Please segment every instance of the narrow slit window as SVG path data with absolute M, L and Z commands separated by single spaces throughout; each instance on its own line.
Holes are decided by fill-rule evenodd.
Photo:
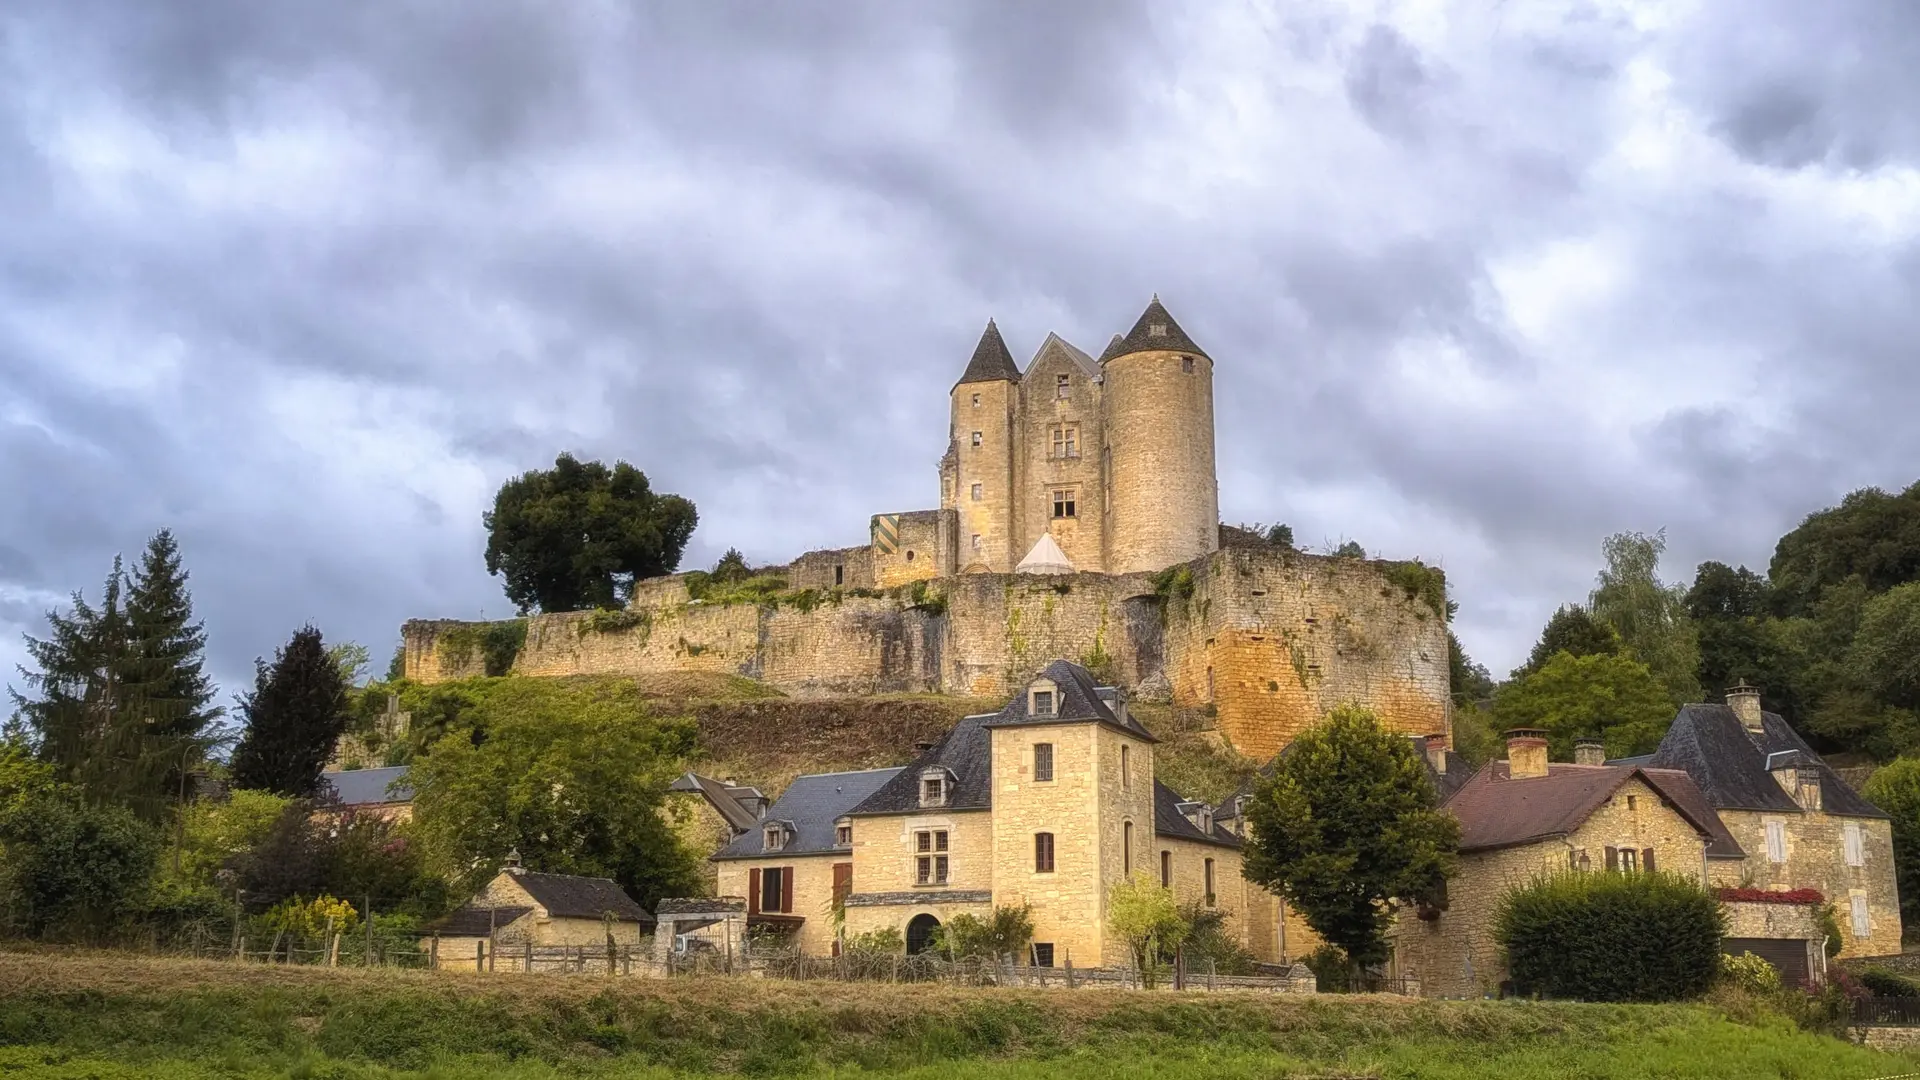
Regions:
M 1035 859 L 1035 873 L 1052 873 L 1054 869 L 1054 835 L 1049 832 L 1035 833 L 1034 841 Z
M 1160 854 L 1160 877 L 1162 887 L 1171 888 L 1172 884 L 1172 851 L 1164 850 Z

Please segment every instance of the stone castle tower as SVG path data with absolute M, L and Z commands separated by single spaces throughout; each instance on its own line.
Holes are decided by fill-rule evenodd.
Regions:
M 1211 358 L 1185 332 L 1155 296 L 1128 334 L 1115 336 L 1098 360 L 1051 333 L 1022 373 L 991 320 L 951 396 L 951 443 L 940 464 L 942 507 L 954 520 L 951 573 L 1012 573 L 1022 565 L 1114 574 L 1154 571 L 1206 555 L 1218 548 L 1218 495 L 1215 460 Z

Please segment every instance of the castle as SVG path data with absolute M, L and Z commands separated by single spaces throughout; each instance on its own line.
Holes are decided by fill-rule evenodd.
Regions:
M 478 643 L 493 630 L 453 621 L 414 621 L 403 629 L 407 677 L 428 682 L 486 673 L 549 675 L 709 671 L 747 675 L 794 695 L 918 692 L 987 697 L 1009 693 L 1054 659 L 1072 658 L 1137 697 L 1216 709 L 1221 732 L 1246 754 L 1267 757 L 1335 704 L 1361 703 L 1400 731 L 1444 736 L 1449 730 L 1446 601 L 1440 572 L 1424 565 L 1305 554 L 1220 524 L 1215 459 L 1212 360 L 1155 296 L 1128 332 L 1114 337 L 1097 359 L 1050 333 L 1022 372 L 991 320 L 950 394 L 950 438 L 939 463 L 940 509 L 876 514 L 863 545 L 811 552 L 762 573 L 784 584 L 779 594 L 712 596 L 688 573 L 637 583 L 627 612 L 532 616 L 506 662 Z

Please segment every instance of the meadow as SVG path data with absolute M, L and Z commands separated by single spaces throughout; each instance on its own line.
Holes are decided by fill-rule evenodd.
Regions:
M 1289 997 L 1105 990 L 1039 991 L 706 979 L 647 980 L 297 968 L 37 951 L 0 954 L 0 1076 L 102 1080 L 288 1077 L 382 1080 L 405 1077 L 541 1080 L 563 1077 L 836 1077 L 1025 1080 L 1155 1076 L 1181 1080 L 1330 1076 L 1398 1078 L 1780 1078 L 1854 1080 L 1920 1072 L 1920 1061 L 1798 1031 L 1783 1019 L 1750 1016 L 1739 1022 L 1712 1005 L 1618 1006 L 1517 1002 L 1429 1002 L 1374 996 Z

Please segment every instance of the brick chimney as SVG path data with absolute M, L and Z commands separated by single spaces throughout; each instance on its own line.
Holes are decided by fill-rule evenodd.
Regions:
M 1758 734 L 1763 730 L 1762 710 L 1759 689 L 1743 682 L 1726 690 L 1726 702 L 1739 718 L 1747 731 Z
M 1510 779 L 1520 779 L 1544 777 L 1548 775 L 1548 744 L 1543 729 L 1517 728 L 1506 732 L 1509 775 Z
M 1436 774 L 1444 776 L 1447 770 L 1448 737 L 1446 733 L 1435 733 L 1425 737 L 1424 743 L 1429 764 Z
M 1597 739 L 1580 739 L 1575 742 L 1573 758 L 1575 764 L 1596 766 L 1605 764 L 1606 757 L 1604 743 Z

